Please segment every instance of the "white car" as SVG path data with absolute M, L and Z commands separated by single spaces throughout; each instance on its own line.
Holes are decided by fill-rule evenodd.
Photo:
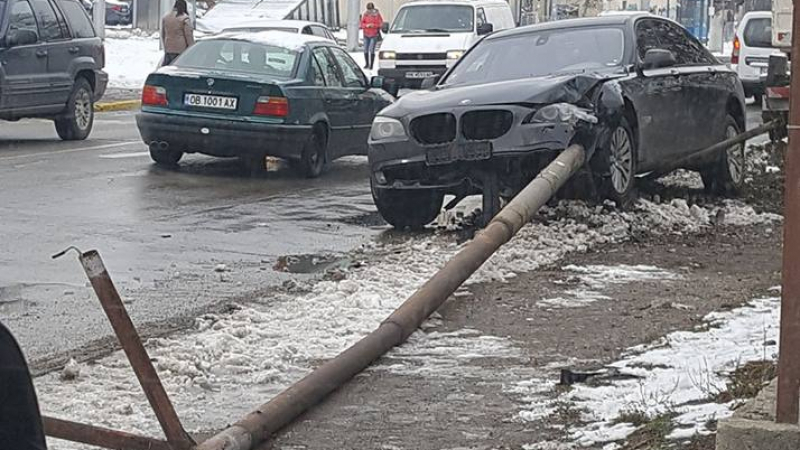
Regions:
M 419 88 L 424 79 L 441 75 L 450 67 L 480 38 L 493 32 L 515 27 L 515 21 L 509 3 L 503 0 L 439 0 L 435 1 L 415 1 L 404 4 L 397 12 L 391 27 L 384 26 L 383 41 L 380 46 L 378 74 L 400 87 Z
M 326 25 L 320 23 L 296 20 L 247 19 L 235 24 L 231 24 L 222 29 L 221 32 L 249 32 L 272 31 L 281 31 L 291 33 L 318 36 L 332 41 L 336 41 L 334 35 Z
M 747 97 L 754 97 L 756 101 L 760 102 L 765 91 L 764 82 L 762 76 L 767 72 L 769 57 L 775 50 L 772 45 L 772 14 L 769 10 L 745 13 L 736 31 L 731 58 L 731 65 L 737 73 L 742 82 Z

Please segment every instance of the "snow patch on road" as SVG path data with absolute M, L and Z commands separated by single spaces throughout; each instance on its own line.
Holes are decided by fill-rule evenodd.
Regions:
M 147 342 L 162 380 L 187 428 L 192 431 L 214 430 L 251 410 L 257 403 L 270 398 L 300 378 L 325 359 L 332 358 L 370 332 L 464 246 L 455 242 L 456 236 L 449 234 L 411 236 L 398 242 L 367 244 L 362 250 L 371 262 L 347 270 L 347 278 L 340 281 L 327 280 L 300 286 L 309 290 L 301 295 L 273 293 L 255 303 L 237 307 L 225 314 L 210 314 L 199 318 L 191 331 Z M 593 207 L 579 202 L 565 202 L 542 211 L 541 220 L 524 227 L 517 236 L 493 256 L 468 282 L 502 281 L 556 262 L 569 252 L 583 252 L 600 244 L 624 241 L 634 232 L 661 233 L 688 233 L 706 228 L 712 209 L 699 207 L 695 213 L 680 200 L 667 204 L 640 203 L 633 212 L 619 212 L 608 206 Z M 123 354 L 119 352 L 82 367 L 76 380 L 64 382 L 55 373 L 35 379 L 43 411 L 56 417 L 71 418 L 103 426 L 158 436 L 158 426 Z M 495 352 L 515 358 L 516 352 L 511 342 L 464 329 L 453 333 L 416 333 L 410 342 L 393 353 L 410 361 L 423 361 L 420 373 L 450 375 L 459 369 L 445 360 L 473 360 Z M 720 208 L 748 223 L 760 223 L 771 220 L 738 203 L 725 203 Z M 52 441 L 51 449 L 79 449 L 78 445 Z

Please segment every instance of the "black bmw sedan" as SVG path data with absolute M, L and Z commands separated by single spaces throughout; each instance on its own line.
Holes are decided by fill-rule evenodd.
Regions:
M 684 167 L 700 171 L 707 189 L 731 195 L 741 187 L 744 177 L 744 146 L 736 146 L 712 156 L 692 159 L 693 154 L 742 131 L 745 125 L 743 88 L 735 72 L 715 59 L 695 38 L 674 21 L 643 14 L 558 21 L 505 31 L 488 36 L 470 49 L 441 79 L 429 81 L 430 89 L 408 94 L 376 116 L 371 132 L 369 156 L 373 197 L 382 216 L 396 227 L 419 227 L 431 221 L 442 208 L 444 194 L 460 197 L 477 194 L 512 197 L 561 151 L 576 141 L 586 148 L 595 191 L 624 205 L 634 199 L 636 175 L 671 170 L 676 160 L 688 161 Z

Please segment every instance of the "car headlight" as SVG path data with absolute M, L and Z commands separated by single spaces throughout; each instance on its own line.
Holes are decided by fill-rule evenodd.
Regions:
M 596 117 L 587 110 L 572 104 L 566 103 L 559 103 L 545 106 L 535 112 L 531 121 L 539 123 L 553 123 L 557 122 L 572 123 L 582 121 L 594 124 L 598 121 Z
M 463 50 L 451 50 L 446 53 L 446 58 L 449 60 L 456 60 L 460 58 L 466 52 Z
M 370 134 L 370 138 L 372 141 L 401 140 L 407 140 L 407 135 L 405 129 L 402 123 L 398 120 L 386 117 L 376 116 L 373 122 Z
M 379 53 L 379 59 L 392 60 L 396 59 L 396 52 L 392 51 L 382 51 L 380 52 Z

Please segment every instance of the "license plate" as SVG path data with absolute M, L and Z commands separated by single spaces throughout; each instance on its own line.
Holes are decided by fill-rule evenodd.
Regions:
M 405 76 L 406 78 L 411 79 L 422 79 L 434 76 L 434 72 L 407 72 Z
M 456 161 L 474 161 L 488 159 L 492 157 L 492 146 L 491 142 L 478 141 L 458 144 L 457 145 L 447 144 L 428 148 L 426 152 L 426 161 L 428 165 L 434 165 L 445 164 Z
M 185 94 L 184 103 L 189 106 L 208 108 L 230 110 L 236 110 L 237 108 L 238 99 L 234 97 L 230 97 L 198 94 Z

